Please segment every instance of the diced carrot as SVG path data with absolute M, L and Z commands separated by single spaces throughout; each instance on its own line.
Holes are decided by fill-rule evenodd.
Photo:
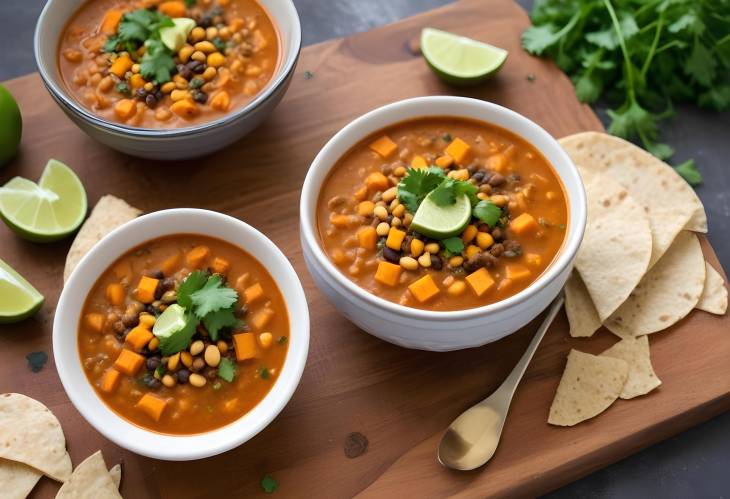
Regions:
M 505 267 L 505 275 L 507 279 L 514 280 L 520 280 L 528 278 L 531 276 L 531 271 L 526 267 L 522 265 L 518 264 L 507 264 Z
M 357 206 L 357 214 L 361 216 L 367 216 L 372 215 L 375 206 L 373 202 L 369 200 L 365 200 L 360 202 Z
M 525 255 L 525 260 L 527 264 L 531 266 L 536 267 L 540 266 L 542 263 L 542 256 L 538 254 L 534 253 L 528 253 L 526 254 Z
M 264 297 L 264 292 L 263 288 L 260 283 L 257 282 L 251 286 L 245 289 L 244 294 L 246 304 L 251 304 L 260 299 Z
M 255 314 L 251 320 L 251 323 L 254 329 L 259 330 L 263 330 L 268 324 L 274 315 L 273 310 L 266 308 L 260 310 Z
M 224 112 L 228 110 L 230 103 L 230 98 L 229 94 L 225 91 L 220 91 L 212 98 L 210 102 L 210 106 L 214 109 Z
M 117 306 L 123 305 L 125 296 L 125 291 L 122 285 L 118 283 L 112 283 L 107 286 L 106 291 L 106 298 L 110 304 Z
M 391 155 L 396 151 L 398 147 L 396 143 L 391 140 L 386 134 L 373 142 L 369 146 L 369 148 L 384 158 L 387 158 Z
M 185 119 L 191 119 L 199 114 L 199 109 L 195 103 L 187 99 L 182 99 L 175 102 L 170 106 L 170 110 L 177 115 Z
M 155 421 L 159 421 L 167 405 L 167 400 L 161 398 L 150 393 L 145 393 L 137 403 L 136 407 L 140 409 L 153 419 Z
M 503 172 L 506 168 L 507 164 L 507 159 L 505 155 L 501 153 L 497 153 L 492 155 L 487 159 L 486 166 L 488 169 L 499 172 Z
M 181 255 L 179 253 L 175 253 L 164 260 L 162 264 L 160 265 L 160 269 L 165 276 L 169 276 L 175 273 L 175 271 L 179 269 Z
M 256 341 L 255 335 L 252 333 L 240 333 L 232 335 L 237 362 L 244 361 L 255 357 L 257 352 Z
M 206 246 L 197 246 L 189 251 L 186 256 L 186 261 L 188 266 L 193 269 L 197 269 L 202 267 L 210 254 L 210 249 Z
M 133 116 L 136 112 L 136 104 L 134 100 L 130 99 L 120 99 L 115 105 L 115 113 L 119 119 L 123 120 L 127 120 Z
M 445 148 L 444 152 L 451 157 L 452 157 L 457 164 L 461 164 L 465 162 L 470 151 L 470 147 L 468 143 L 457 137 Z
M 230 262 L 223 258 L 219 257 L 215 257 L 211 264 L 211 270 L 216 273 L 221 274 L 226 274 L 230 267 Z
M 104 324 L 104 315 L 97 313 L 88 313 L 85 317 L 86 324 L 94 331 L 98 333 L 102 332 Z
M 522 213 L 510 222 L 509 227 L 515 234 L 521 235 L 530 232 L 534 232 L 539 228 L 537 222 L 531 214 L 527 213 Z
M 136 350 L 140 350 L 147 345 L 154 335 L 145 327 L 140 325 L 133 328 L 127 335 L 125 339 L 125 343 L 126 343 Z
M 365 183 L 368 188 L 373 191 L 385 191 L 389 186 L 389 182 L 386 176 L 380 172 L 371 172 L 366 178 Z
M 429 273 L 421 278 L 409 285 L 408 289 L 419 302 L 423 303 L 429 300 L 438 294 L 440 291 L 437 285 Z
M 370 250 L 375 250 L 377 245 L 377 234 L 375 228 L 371 226 L 367 226 L 360 229 L 357 234 L 359 242 L 360 247 Z
M 114 368 L 122 373 L 133 377 L 141 367 L 145 361 L 145 357 L 126 348 L 121 351 L 114 364 Z
M 126 72 L 130 70 L 134 63 L 129 55 L 122 55 L 115 60 L 110 67 L 109 71 L 114 74 L 121 79 L 123 79 Z
M 117 370 L 113 368 L 109 368 L 104 374 L 100 384 L 100 388 L 103 392 L 107 393 L 111 393 L 115 391 L 118 385 L 120 378 L 120 374 Z
M 386 241 L 386 246 L 391 249 L 398 251 L 400 250 L 403 241 L 407 233 L 394 227 L 390 227 Z
M 136 294 L 137 299 L 141 302 L 147 304 L 152 303 L 155 299 L 155 293 L 160 281 L 157 279 L 146 276 L 142 276 L 137 287 Z
M 411 167 L 415 169 L 420 169 L 425 168 L 428 166 L 426 161 L 424 157 L 419 155 L 415 155 L 417 156 L 414 156 L 411 162 Z
M 445 168 L 450 167 L 453 162 L 453 158 L 448 155 L 444 155 L 439 157 L 435 160 L 436 165 L 440 167 L 441 168 Z
M 175 0 L 170 1 L 166 1 L 159 4 L 158 9 L 161 13 L 173 18 L 185 17 L 186 13 L 186 9 L 185 4 L 181 1 Z
M 495 282 L 493 278 L 485 268 L 481 268 L 476 271 L 468 275 L 465 279 L 471 288 L 478 297 L 480 297 L 487 291 L 494 286 Z
M 113 9 L 106 12 L 102 21 L 100 28 L 100 32 L 106 35 L 114 35 L 117 31 L 118 26 L 120 22 L 123 12 L 120 10 Z
M 390 286 L 395 286 L 399 280 L 401 269 L 400 265 L 398 265 L 388 262 L 380 261 L 374 277 L 375 280 L 383 284 Z

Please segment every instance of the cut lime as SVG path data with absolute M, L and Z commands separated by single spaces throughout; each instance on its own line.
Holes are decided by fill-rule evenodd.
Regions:
M 16 153 L 21 139 L 22 129 L 22 120 L 20 111 L 16 102 L 12 95 L 6 88 L 0 85 L 0 166 L 8 162 Z
M 7 323 L 18 322 L 34 314 L 42 305 L 44 301 L 44 297 L 29 283 L 11 267 L 0 259 L 0 323 Z
M 166 308 L 162 314 L 157 319 L 153 327 L 153 334 L 159 338 L 168 338 L 184 328 L 187 324 L 185 314 L 185 309 L 181 306 L 177 304 L 173 304 Z
M 497 72 L 501 67 L 509 54 L 506 50 L 481 42 L 444 31 L 431 28 L 423 28 L 421 35 L 421 51 L 427 62 L 434 72 L 447 83 L 462 85 L 474 84 L 483 81 Z
M 462 195 L 457 197 L 454 204 L 445 206 L 438 206 L 431 198 L 431 194 L 428 194 L 419 207 L 411 223 L 410 227 L 414 230 L 428 237 L 439 239 L 444 239 L 455 236 L 461 233 L 471 219 L 472 215 L 472 210 L 468 195 Z
M 76 230 L 81 224 L 86 216 L 87 206 L 86 194 L 82 183 L 73 171 L 61 162 L 51 159 L 47 164 L 38 184 L 17 176 L 0 188 L 0 216 L 11 229 L 23 238 L 37 242 L 50 242 L 64 238 Z

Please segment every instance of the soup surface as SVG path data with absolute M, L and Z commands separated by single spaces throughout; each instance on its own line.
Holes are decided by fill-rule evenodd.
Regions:
M 167 129 L 183 127 L 217 119 L 247 103 L 266 86 L 277 69 L 279 54 L 278 35 L 268 13 L 254 0 L 198 0 L 193 2 L 180 0 L 88 0 L 71 18 L 61 36 L 58 57 L 60 73 L 67 88 L 78 102 L 102 118 L 134 127 Z
M 281 371 L 288 349 L 289 323 L 287 309 L 277 285 L 263 266 L 247 252 L 224 241 L 204 236 L 183 234 L 155 239 L 129 251 L 112 264 L 99 278 L 87 297 L 82 313 L 78 334 L 78 348 L 84 371 L 96 392 L 112 410 L 134 424 L 153 431 L 170 434 L 192 434 L 210 431 L 242 417 L 266 396 Z
M 333 168 L 321 190 L 317 211 L 318 229 L 324 250 L 345 275 L 369 292 L 393 302 L 412 307 L 441 311 L 474 308 L 502 300 L 526 288 L 550 265 L 563 243 L 567 221 L 567 203 L 562 185 L 548 161 L 530 144 L 508 131 L 487 123 L 447 117 L 433 117 L 399 123 L 369 136 L 346 153 Z

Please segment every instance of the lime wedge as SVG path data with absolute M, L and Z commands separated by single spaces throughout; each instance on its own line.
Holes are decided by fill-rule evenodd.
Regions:
M 84 188 L 80 180 L 69 167 L 58 161 L 51 159 L 47 164 L 38 184 L 17 176 L 0 188 L 0 217 L 19 236 L 34 242 L 50 242 L 64 238 L 76 230 L 85 219 L 87 208 L 87 200 Z
M 455 204 L 444 206 L 438 206 L 431 198 L 431 194 L 428 194 L 419 207 L 411 223 L 410 227 L 414 230 L 428 237 L 439 239 L 443 239 L 455 236 L 461 233 L 471 219 L 472 215 L 472 210 L 468 195 L 462 195 L 456 199 Z
M 459 85 L 469 85 L 483 81 L 497 72 L 501 67 L 509 54 L 506 50 L 481 42 L 444 31 L 431 28 L 423 28 L 421 35 L 421 51 L 432 70 L 442 79 L 448 83 Z
M 42 305 L 44 301 L 44 297 L 29 283 L 11 267 L 0 259 L 0 323 L 8 323 L 20 321 L 34 314 Z
M 182 329 L 186 327 L 185 310 L 183 307 L 177 304 L 173 304 L 166 308 L 162 314 L 157 319 L 153 327 L 153 334 L 159 338 L 168 338 Z

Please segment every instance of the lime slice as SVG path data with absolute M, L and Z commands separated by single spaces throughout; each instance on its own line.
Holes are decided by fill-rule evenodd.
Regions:
M 159 338 L 168 338 L 182 329 L 186 327 L 185 309 L 181 306 L 177 304 L 173 304 L 166 308 L 162 314 L 157 319 L 153 327 L 153 334 Z
M 472 210 L 468 195 L 463 195 L 457 198 L 454 204 L 445 206 L 438 206 L 431 198 L 430 193 L 423 201 L 419 207 L 411 223 L 410 227 L 414 230 L 428 237 L 439 239 L 444 239 L 455 236 L 461 233 L 471 219 L 472 215 Z
M 431 28 L 423 28 L 421 35 L 421 51 L 427 62 L 434 72 L 442 79 L 448 83 L 459 85 L 469 85 L 483 81 L 497 72 L 501 67 L 509 54 L 506 50 L 481 42 L 444 31 Z
M 34 242 L 50 242 L 64 238 L 76 230 L 81 224 L 86 216 L 87 206 L 86 194 L 82 183 L 73 171 L 61 162 L 51 159 L 47 164 L 38 184 L 17 176 L 0 188 L 0 217 L 19 236 Z
M 16 153 L 21 139 L 22 129 L 22 120 L 20 111 L 16 102 L 8 90 L 0 84 L 0 166 L 8 162 Z
M 0 323 L 6 323 L 17 322 L 26 318 L 34 314 L 42 305 L 44 301 L 44 297 L 29 283 L 11 267 L 0 259 Z

